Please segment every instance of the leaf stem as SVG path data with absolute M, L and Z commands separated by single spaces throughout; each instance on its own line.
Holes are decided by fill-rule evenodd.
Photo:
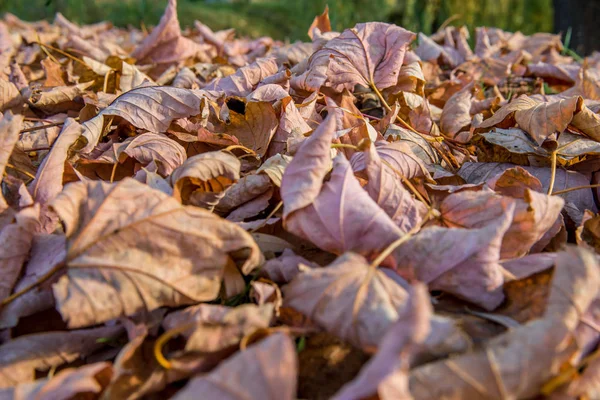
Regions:
M 428 202 L 416 188 L 409 179 L 404 176 L 400 171 L 395 168 L 386 160 L 380 160 L 399 176 L 402 181 L 420 201 L 424 203 L 429 209 L 431 206 L 429 202 Z
M 361 151 L 358 146 L 353 145 L 349 144 L 337 143 L 333 143 L 332 145 L 331 143 L 331 148 L 336 149 L 341 148 L 345 148 L 352 149 L 356 151 Z
M 570 366 L 561 373 L 551 379 L 542 386 L 541 391 L 542 395 L 548 396 L 557 389 L 561 386 L 569 382 L 578 374 L 578 370 L 589 365 L 589 363 L 596 359 L 600 358 L 600 349 L 597 350 L 583 359 L 578 365 L 574 366 Z
M 384 249 L 375 260 L 371 263 L 370 267 L 375 268 L 385 260 L 397 247 L 401 245 L 407 241 L 418 232 L 429 219 L 432 215 L 431 216 L 431 212 L 428 212 L 421 222 L 408 231 L 407 233 L 393 242 Z
M 275 207 L 268 215 L 263 221 L 263 222 L 253 229 L 249 231 L 249 233 L 253 233 L 260 229 L 267 223 L 270 218 L 274 216 L 277 211 L 283 206 L 283 201 L 280 201 Z
M 6 166 L 7 167 L 12 169 L 16 171 L 25 175 L 30 178 L 35 179 L 35 175 L 33 175 L 30 173 L 17 167 L 10 163 L 7 163 Z
M 114 163 L 114 164 L 112 169 L 110 179 L 110 183 L 113 183 L 114 181 L 115 176 L 117 168 L 119 163 L 118 160 Z
M 56 273 L 66 266 L 65 262 L 61 262 L 53 267 L 43 275 L 36 281 L 19 291 L 14 293 L 0 301 L 0 309 L 1 309 L 34 288 L 42 284 L 52 277 Z
M 396 115 L 396 122 L 398 122 L 405 128 L 418 135 L 428 142 L 433 143 L 439 143 L 438 138 L 433 137 L 429 137 L 425 135 L 413 128 L 410 124 L 403 120 L 400 116 Z M 378 89 L 375 84 L 371 83 L 370 86 L 375 93 L 379 99 L 384 108 L 389 112 L 391 111 L 391 108 L 385 99 L 382 94 Z M 451 161 L 444 153 L 441 149 L 434 147 L 434 149 L 442 158 L 446 162 L 450 168 L 454 167 Z M 443 136 L 440 140 L 444 140 Z
M 557 159 L 557 152 L 556 150 L 551 153 L 551 174 L 548 191 L 547 194 L 552 196 L 554 187 L 556 175 Z
M 372 90 L 374 91 L 376 95 L 379 99 L 383 107 L 389 112 L 391 111 L 391 108 L 385 99 L 382 94 L 373 82 L 370 85 Z

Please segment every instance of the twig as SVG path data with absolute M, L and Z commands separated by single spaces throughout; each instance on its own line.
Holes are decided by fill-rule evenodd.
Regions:
M 573 191 L 584 189 L 587 189 L 600 188 L 600 184 L 593 184 L 589 185 L 586 185 L 569 188 L 563 190 L 555 191 L 551 194 L 555 195 L 558 195 L 566 193 Z
M 8 163 L 7 162 L 6 167 L 10 168 L 27 176 L 30 178 L 35 179 L 35 175 L 32 175 L 32 174 L 17 167 L 10 163 Z
M 60 54 L 65 56 L 76 62 L 77 62 L 89 68 L 89 66 L 82 60 L 62 50 L 50 45 L 47 45 L 41 42 L 38 37 L 38 41 L 34 42 L 35 43 L 45 48 L 50 49 L 59 53 Z M 54 57 L 51 57 L 59 64 Z
M 30 128 L 24 129 L 19 132 L 20 134 L 25 133 L 31 132 L 48 128 L 64 125 L 65 122 L 55 122 L 57 123 L 53 123 L 45 125 L 35 126 Z
M 397 114 L 395 120 L 401 124 L 405 128 L 420 136 L 422 138 L 428 142 L 433 143 L 439 143 L 441 141 L 438 138 L 428 137 L 415 129 L 408 123 L 399 116 Z M 385 99 L 382 94 L 378 89 L 375 84 L 371 83 L 370 86 L 375 93 L 379 99 L 384 108 L 389 112 L 391 111 L 391 108 Z M 434 149 L 442 158 L 448 165 L 449 168 L 453 168 L 455 166 L 447 156 L 439 149 L 434 147 Z M 442 142 L 445 138 L 441 137 Z
M 408 178 L 405 177 L 400 171 L 395 168 L 386 160 L 381 159 L 383 160 L 381 161 L 386 165 L 399 176 L 404 184 L 412 191 L 415 196 L 429 208 L 431 207 L 431 206 L 427 200 L 425 199 Z
M 264 220 L 263 222 L 253 229 L 249 231 L 249 233 L 253 233 L 259 230 L 260 229 L 268 222 L 270 218 L 274 216 L 277 211 L 283 206 L 283 201 L 280 201 Z
M 557 157 L 557 152 L 555 149 L 551 154 L 551 174 L 548 191 L 547 192 L 548 195 L 552 195 L 555 182 L 556 175 Z

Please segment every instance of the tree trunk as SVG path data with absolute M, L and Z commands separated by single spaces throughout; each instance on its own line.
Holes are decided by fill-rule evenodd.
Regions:
M 563 33 L 563 40 L 570 27 L 571 29 L 571 36 L 569 48 L 583 56 L 588 55 L 595 50 L 600 50 L 600 0 L 553 0 L 554 10 L 554 31 L 558 33 Z

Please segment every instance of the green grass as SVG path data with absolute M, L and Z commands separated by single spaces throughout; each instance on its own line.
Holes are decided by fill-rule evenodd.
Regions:
M 308 40 L 307 29 L 315 15 L 323 11 L 325 4 L 329 4 L 333 28 L 340 31 L 358 22 L 375 21 L 392 22 L 414 31 L 432 32 L 449 17 L 459 14 L 453 25 L 494 26 L 513 31 L 519 30 L 527 34 L 552 30 L 552 15 L 551 0 L 330 0 L 279 0 L 206 3 L 201 0 L 179 0 L 178 12 L 182 26 L 191 26 L 196 19 L 216 30 L 233 27 L 243 36 L 259 37 L 265 35 L 279 39 Z M 56 12 L 61 12 L 69 19 L 79 23 L 92 23 L 107 19 L 118 26 L 156 25 L 163 12 L 167 0 L 0 0 L 0 12 L 10 12 L 26 20 L 53 19 Z

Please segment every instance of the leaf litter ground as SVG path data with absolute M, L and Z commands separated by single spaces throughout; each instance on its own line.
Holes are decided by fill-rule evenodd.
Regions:
M 81 27 L 58 14 L 54 22 L 26 22 L 8 13 L 0 23 L 0 169 L 2 176 L 0 215 L 0 399 L 138 398 L 279 399 L 517 399 L 522 398 L 591 399 L 600 397 L 600 292 L 598 191 L 600 187 L 600 56 L 573 59 L 557 35 L 509 33 L 495 28 L 477 28 L 471 49 L 467 27 L 447 27 L 429 37 L 387 23 L 367 22 L 341 32 L 332 32 L 327 11 L 315 18 L 305 42 L 284 43 L 265 37 L 254 40 L 237 38 L 233 30 L 214 32 L 198 20 L 192 29 L 180 29 L 175 0 L 170 0 L 159 25 L 151 30 L 118 29 L 105 22 Z

